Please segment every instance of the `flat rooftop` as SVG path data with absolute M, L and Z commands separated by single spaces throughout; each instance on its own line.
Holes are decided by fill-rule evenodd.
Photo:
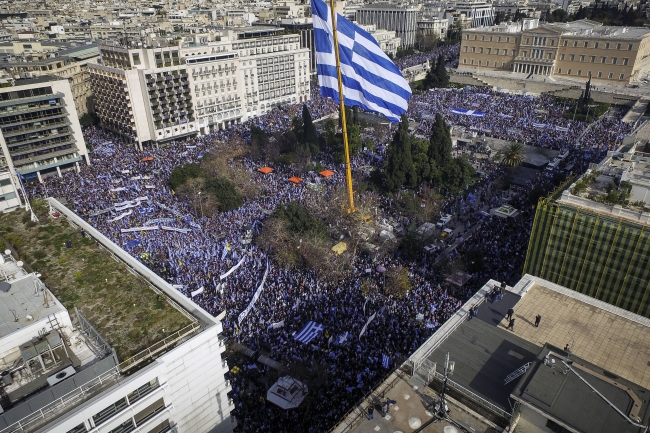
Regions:
M 633 383 L 645 388 L 650 388 L 650 369 L 648 365 L 650 358 L 650 319 L 645 318 L 533 276 L 526 275 L 515 288 L 515 291 L 525 284 L 531 284 L 524 295 L 513 307 L 516 319 L 515 334 L 528 342 L 541 347 L 547 343 L 563 349 L 568 343 L 573 354 Z M 537 313 L 542 316 L 540 326 L 536 328 L 533 324 Z M 497 325 L 504 330 L 506 326 L 504 319 Z
M 22 209 L 0 215 L 0 234 L 19 254 L 28 269 L 42 274 L 41 280 L 68 311 L 72 312 L 76 306 L 111 347 L 115 348 L 120 362 L 124 361 L 167 337 L 173 337 L 177 331 L 190 327 L 193 323 L 192 316 L 175 305 L 166 296 L 157 294 L 144 279 L 130 272 L 124 263 L 114 260 L 106 250 L 97 246 L 94 239 L 84 236 L 62 216 L 58 218 L 49 217 L 47 205 L 41 200 L 35 200 L 32 204 L 40 221 L 34 225 Z M 0 323 L 4 318 L 1 305 L 2 294 L 0 294 Z M 70 242 L 70 248 L 66 247 L 65 242 Z M 16 299 L 17 303 L 24 301 Z

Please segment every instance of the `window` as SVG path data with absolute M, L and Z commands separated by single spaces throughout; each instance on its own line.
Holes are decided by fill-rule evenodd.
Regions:
M 584 54 L 583 56 L 582 54 L 580 57 L 580 61 L 579 59 L 580 62 L 584 62 L 585 58 Z
M 573 47 L 577 47 L 578 45 L 578 41 L 574 41 L 573 43 Z
M 465 64 L 467 63 L 467 59 L 465 57 L 463 60 L 464 65 Z
M 619 42 L 616 47 L 617 50 L 620 50 L 621 49 L 621 45 Z
M 477 40 L 477 35 L 474 35 L 474 40 Z
M 583 46 L 585 47 L 583 48 L 588 48 L 588 41 L 585 41 Z
M 564 40 L 564 42 L 563 46 L 565 46 L 566 48 L 568 41 L 566 40 Z
M 489 41 L 492 42 L 493 40 L 493 36 L 490 36 L 490 37 Z
M 475 53 L 476 51 L 476 47 L 472 47 L 472 53 Z
M 562 73 L 562 69 L 560 68 L 559 67 L 557 73 L 560 74 Z
M 495 49 L 495 54 L 498 55 L 499 55 L 499 49 Z
M 130 405 L 132 404 L 153 390 L 159 387 L 159 383 L 157 378 L 155 378 L 127 395 L 128 400 Z
M 633 44 L 628 44 L 628 50 L 632 50 L 633 46 Z
M 617 64 L 617 58 L 612 58 L 612 64 L 615 64 L 613 65 Z
M 479 53 L 483 53 L 483 49 L 481 46 L 479 49 Z
M 619 77 L 620 80 L 623 80 L 624 79 L 624 75 L 622 72 Z
M 132 54 L 133 64 L 136 65 L 140 65 L 140 59 L 139 54 L 135 53 Z
M 134 416 L 135 421 L 138 426 L 144 423 L 150 419 L 166 407 L 162 398 L 160 399 L 156 401 L 136 414 Z
M 485 40 L 485 36 L 483 34 L 481 40 L 484 41 Z
M 564 61 L 562 60 L 565 60 L 565 54 L 561 54 L 560 59 L 560 60 Z
M 571 69 L 568 69 L 567 74 L 570 75 L 571 75 Z
M 602 72 L 599 71 L 597 75 L 598 78 L 601 78 L 602 76 Z
M 613 74 L 611 71 L 608 75 L 608 78 L 611 79 L 613 78 Z
M 547 54 L 547 59 L 550 59 L 548 60 L 552 59 L 552 54 L 550 53 Z
M 602 64 L 606 63 L 606 59 L 607 59 L 606 57 L 602 57 L 601 59 L 601 63 L 604 63 Z
M 577 75 L 580 76 L 582 75 L 582 71 L 580 70 L 578 70 Z
M 133 431 L 135 428 L 133 424 L 133 422 L 131 418 L 129 418 L 129 419 L 117 427 L 109 431 L 109 433 L 127 433 Z
M 530 38 L 526 38 L 526 44 L 529 44 L 530 42 Z
M 95 425 L 99 425 L 105 421 L 109 418 L 114 414 L 122 410 L 127 406 L 126 399 L 123 397 L 114 403 L 110 405 L 92 417 Z
M 506 37 L 506 42 L 509 43 L 510 41 L 510 37 Z
M 67 432 L 68 433 L 83 433 L 87 432 L 87 430 L 84 424 L 82 423 Z
M 599 42 L 594 42 L 594 48 L 596 48 L 596 50 L 599 46 Z
M 591 56 L 590 58 L 590 62 L 593 63 L 595 62 L 596 56 Z
M 474 65 L 474 59 L 471 60 L 471 65 Z
M 466 40 L 469 40 L 469 35 L 466 35 Z
M 592 75 L 592 71 L 588 71 L 588 76 L 591 77 Z
M 482 65 L 482 61 L 480 59 L 478 62 L 479 66 Z
M 468 47 L 466 45 L 464 48 L 464 52 L 467 52 L 468 51 Z
M 497 42 L 501 42 L 501 38 L 500 35 L 497 39 Z
M 570 59 L 570 61 L 574 61 L 575 57 L 575 55 L 571 54 L 570 57 L 569 61 Z
M 629 59 L 628 58 L 624 58 L 623 61 L 623 65 L 627 66 L 628 64 Z
M 488 48 L 487 50 L 487 54 L 491 54 L 491 48 Z
M 554 46 L 555 42 L 555 40 L 551 40 L 551 46 Z
M 605 45 L 605 49 L 609 49 L 610 48 L 610 44 L 608 41 Z

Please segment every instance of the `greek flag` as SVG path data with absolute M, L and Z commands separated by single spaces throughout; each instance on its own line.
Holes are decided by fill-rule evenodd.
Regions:
M 294 336 L 294 339 L 303 343 L 308 344 L 321 333 L 325 330 L 324 326 L 313 321 L 309 321 L 305 326 L 299 333 Z
M 343 333 L 336 338 L 335 343 L 338 345 L 344 344 L 352 335 L 348 332 L 347 331 Z
M 386 354 L 382 354 L 382 365 L 385 369 L 389 369 L 390 367 L 390 358 Z
M 356 25 L 337 14 L 336 25 L 345 103 L 350 106 L 358 106 L 365 110 L 382 114 L 392 122 L 399 122 L 400 115 L 406 112 L 411 93 L 411 89 L 398 68 L 385 54 L 371 35 Z M 322 97 L 331 97 L 339 103 L 338 80 L 334 47 L 332 22 L 330 8 L 323 0 L 311 0 L 319 84 Z

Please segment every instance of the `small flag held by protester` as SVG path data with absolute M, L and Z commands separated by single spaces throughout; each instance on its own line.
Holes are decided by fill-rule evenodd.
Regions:
M 390 367 L 390 357 L 385 354 L 382 354 L 382 365 L 385 369 L 389 369 Z

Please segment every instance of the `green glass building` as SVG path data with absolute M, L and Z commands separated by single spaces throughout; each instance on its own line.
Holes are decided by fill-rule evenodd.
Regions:
M 523 273 L 537 276 L 645 317 L 650 317 L 650 227 L 648 215 L 629 211 L 618 206 L 607 206 L 564 192 L 559 199 L 554 196 L 540 199 L 536 212 Z

